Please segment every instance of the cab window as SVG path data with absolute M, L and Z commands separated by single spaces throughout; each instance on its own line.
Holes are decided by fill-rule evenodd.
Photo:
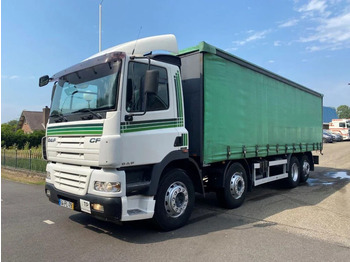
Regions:
M 126 107 L 127 112 L 142 112 L 143 110 L 142 106 L 144 98 L 144 82 L 145 74 L 148 69 L 148 65 L 146 64 L 135 62 L 130 62 L 128 68 L 127 88 Z M 147 111 L 152 111 L 165 110 L 169 108 L 168 81 L 167 73 L 166 69 L 158 66 L 151 65 L 150 70 L 155 70 L 159 71 L 159 79 L 157 92 L 153 94 L 148 94 L 147 101 Z

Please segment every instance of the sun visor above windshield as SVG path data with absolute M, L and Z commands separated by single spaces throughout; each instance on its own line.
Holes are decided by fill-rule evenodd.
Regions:
M 61 77 L 68 74 L 79 71 L 86 68 L 92 67 L 98 65 L 123 59 L 125 57 L 125 53 L 119 52 L 111 52 L 113 53 L 103 54 L 101 55 L 92 59 L 86 60 L 80 63 L 70 67 L 55 74 L 51 77 L 51 80 L 56 80 Z
M 125 53 L 121 52 L 110 52 L 112 53 L 102 54 L 97 57 L 88 60 L 84 60 L 84 61 L 80 63 L 70 67 L 57 73 L 51 77 L 51 80 L 56 80 L 65 75 L 82 70 L 88 68 L 98 65 L 123 59 L 125 57 Z
M 90 59 L 109 53 L 118 51 L 123 52 L 129 55 L 143 55 L 149 53 L 153 51 L 160 50 L 166 51 L 177 54 L 178 52 L 178 47 L 176 37 L 171 34 L 166 35 L 162 35 L 144 38 L 125 43 L 112 47 L 96 54 L 83 61 L 87 61 Z

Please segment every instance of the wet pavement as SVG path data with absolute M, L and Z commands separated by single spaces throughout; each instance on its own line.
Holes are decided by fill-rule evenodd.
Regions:
M 323 174 L 323 176 L 319 176 L 316 178 L 314 178 L 310 177 L 306 182 L 308 186 L 317 186 L 322 185 L 327 186 L 334 185 L 339 180 L 349 180 L 350 182 L 350 171 L 341 171 L 335 172 L 337 171 L 331 171 L 333 172 L 328 172 Z

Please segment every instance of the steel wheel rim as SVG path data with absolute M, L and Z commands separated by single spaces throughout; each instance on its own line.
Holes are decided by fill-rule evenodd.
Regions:
M 233 174 L 230 181 L 230 192 L 233 198 L 238 199 L 242 196 L 245 190 L 245 182 L 241 172 L 240 173 L 237 172 Z
M 187 207 L 188 203 L 188 191 L 186 186 L 181 182 L 173 182 L 166 191 L 164 204 L 166 212 L 169 216 L 175 218 L 181 216 L 185 211 Z
M 292 179 L 295 183 L 297 181 L 299 176 L 299 172 L 298 165 L 295 163 L 293 163 L 291 170 Z
M 303 172 L 305 175 L 309 175 L 310 171 L 310 164 L 306 161 L 304 161 L 303 166 Z

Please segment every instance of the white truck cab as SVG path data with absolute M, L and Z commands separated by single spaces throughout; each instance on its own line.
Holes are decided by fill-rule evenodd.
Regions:
M 160 173 L 167 164 L 174 161 L 188 158 L 188 133 L 184 126 L 184 114 L 180 70 L 180 59 L 172 55 L 142 55 L 159 49 L 177 53 L 177 44 L 174 35 L 165 35 L 138 40 L 108 49 L 91 57 L 76 65 L 60 72 L 50 77 L 46 76 L 40 79 L 41 86 L 50 81 L 54 82 L 51 111 L 44 144 L 45 150 L 44 155 L 48 162 L 45 192 L 50 200 L 62 206 L 88 213 L 106 220 L 123 221 L 152 218 L 155 210 L 155 197 L 158 187 Z M 185 208 L 188 191 L 184 184 L 173 186 L 171 197 L 180 196 L 183 204 L 169 205 L 174 217 L 180 216 Z

